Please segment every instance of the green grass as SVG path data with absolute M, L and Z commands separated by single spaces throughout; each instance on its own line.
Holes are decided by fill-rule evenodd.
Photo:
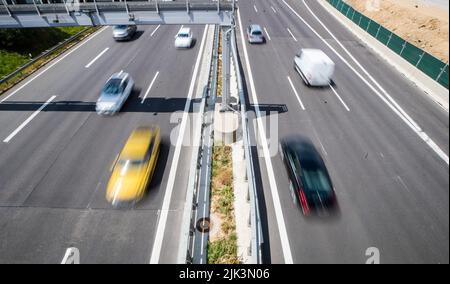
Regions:
M 58 28 L 50 28 L 16 29 L 0 29 L 0 78 L 5 76 L 27 63 L 33 57 L 35 57 L 66 39 L 85 29 L 85 27 L 62 27 Z
M 208 264 L 239 264 L 240 260 L 237 257 L 237 238 L 235 233 L 232 233 L 226 238 L 221 239 L 214 242 L 210 242 L 208 246 Z
M 0 50 L 0 78 L 1 78 L 11 73 L 21 66 L 27 63 L 30 59 L 29 57 L 19 53 L 2 50 Z
M 7 81 L 0 84 L 0 95 L 53 59 L 98 29 L 99 28 L 72 27 L 65 28 L 50 28 L 28 29 L 9 29 L 11 30 L 0 29 L 0 78 L 11 73 L 26 63 L 30 61 L 30 54 L 34 57 L 51 48 L 60 42 L 81 31 L 83 31 L 78 38 L 64 45 L 38 60 Z
M 214 214 L 221 219 L 220 237 L 208 243 L 208 264 L 239 264 L 240 260 L 237 255 L 237 247 L 236 226 L 234 214 L 234 197 L 232 167 L 232 156 L 231 147 L 227 146 L 215 146 L 213 152 L 213 166 L 211 186 L 212 187 L 211 208 Z

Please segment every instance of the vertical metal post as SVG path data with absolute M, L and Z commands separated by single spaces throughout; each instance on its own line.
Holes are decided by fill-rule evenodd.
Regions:
M 155 1 L 156 9 L 157 14 L 159 14 L 159 9 L 158 0 Z
M 436 81 L 439 81 L 441 77 L 444 73 L 447 68 L 448 68 L 449 64 L 448 61 L 445 66 L 442 68 L 441 67 L 441 72 L 439 74 L 436 79 Z
M 381 25 L 380 24 L 375 37 L 376 38 L 378 39 L 378 36 L 381 29 Z
M 128 1 L 124 0 L 124 4 L 126 9 L 127 14 L 129 15 L 129 11 L 128 7 L 127 2 Z
M 33 0 L 33 3 L 38 15 L 41 16 L 40 12 L 36 4 L 35 0 Z
M 6 1 L 7 0 L 2 0 L 3 3 L 7 11 L 9 16 L 12 17 L 12 15 L 8 7 L 8 5 Z
M 190 12 L 189 0 L 186 0 L 186 9 L 188 15 Z
M 388 42 L 387 41 L 386 45 L 388 48 L 393 35 L 392 31 L 389 37 Z
M 70 15 L 69 9 L 68 9 L 67 5 L 66 0 L 63 0 L 63 1 L 67 14 Z
M 404 41 L 401 51 L 399 55 L 402 55 L 404 51 L 404 50 L 406 47 L 407 42 L 405 41 Z
M 228 109 L 230 93 L 230 46 L 231 42 L 230 37 L 230 33 L 233 29 L 229 27 L 222 27 L 221 34 L 222 32 L 222 98 L 221 111 L 225 111 Z
M 93 0 L 96 10 L 98 16 L 100 16 L 98 8 L 96 1 L 97 0 Z
M 419 57 L 419 59 L 415 66 L 415 67 L 419 67 L 418 66 L 422 60 L 424 55 L 425 55 L 425 51 L 423 51 L 423 52 Z
M 371 23 L 372 21 L 370 18 L 368 25 L 366 29 L 366 31 L 368 31 Z
M 219 4 L 220 0 L 217 0 L 217 13 L 220 13 L 220 2 Z

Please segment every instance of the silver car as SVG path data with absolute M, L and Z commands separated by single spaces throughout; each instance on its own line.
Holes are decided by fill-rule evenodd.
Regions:
M 113 74 L 108 80 L 105 85 L 99 98 L 96 104 L 96 112 L 100 115 L 112 115 L 119 111 L 122 107 L 130 95 L 133 89 L 134 85 L 134 81 L 128 73 L 121 71 L 121 72 Z
M 137 26 L 135 25 L 118 25 L 113 27 L 113 38 L 117 41 L 125 40 L 129 40 L 133 37 L 137 30 Z
M 251 43 L 264 43 L 265 41 L 265 39 L 262 30 L 260 26 L 255 24 L 251 24 L 247 29 L 247 38 L 250 44 Z

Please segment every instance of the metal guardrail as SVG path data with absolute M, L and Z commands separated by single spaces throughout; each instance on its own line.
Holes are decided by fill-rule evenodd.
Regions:
M 8 81 L 23 71 L 27 68 L 31 66 L 41 59 L 49 55 L 55 51 L 59 49 L 65 45 L 79 38 L 82 34 L 86 32 L 88 28 L 86 28 L 74 35 L 66 39 L 50 49 L 42 53 L 38 56 L 34 58 L 30 61 L 13 72 L 7 75 L 0 79 L 0 84 L 4 83 Z
M 244 151 L 246 163 L 248 184 L 249 184 L 250 210 L 251 236 L 252 234 L 251 243 L 251 263 L 256 264 L 262 264 L 262 245 L 263 241 L 262 228 L 259 206 L 257 189 L 256 185 L 252 153 L 249 133 L 248 128 L 248 119 L 246 111 L 245 91 L 244 90 L 242 76 L 239 66 L 241 66 L 237 50 L 235 30 L 233 27 L 231 37 L 231 52 L 234 62 L 238 84 L 238 90 L 241 110 L 241 120 L 243 133 Z

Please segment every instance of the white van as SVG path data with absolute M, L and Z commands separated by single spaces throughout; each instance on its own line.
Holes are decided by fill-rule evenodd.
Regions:
M 321 50 L 315 49 L 301 49 L 300 53 L 295 56 L 294 61 L 294 68 L 300 75 L 307 85 L 312 86 L 328 86 L 332 81 L 332 76 L 334 72 L 335 66 L 334 62 Z

